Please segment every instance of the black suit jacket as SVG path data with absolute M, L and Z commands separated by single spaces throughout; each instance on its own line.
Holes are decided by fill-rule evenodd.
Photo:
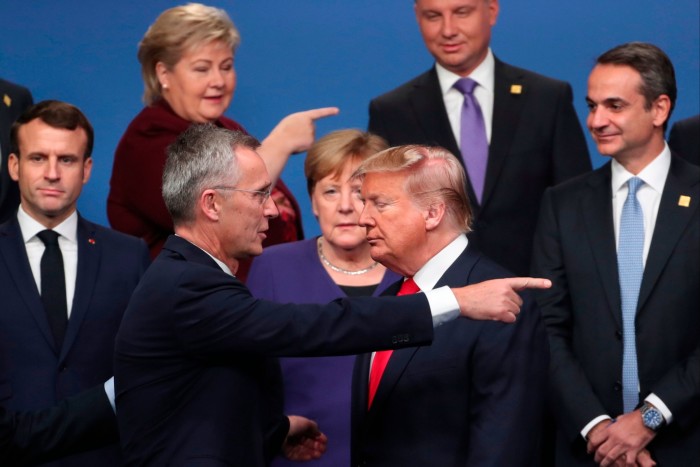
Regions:
M 495 68 L 495 91 L 491 142 L 482 203 L 478 204 L 471 185 L 469 191 L 474 216 L 473 231 L 469 236 L 470 241 L 487 256 L 519 275 L 529 274 L 531 247 L 541 196 L 545 189 L 574 176 L 591 170 L 591 164 L 582 130 L 572 105 L 572 91 L 568 84 L 508 65 L 496 59 Z M 436 72 L 434 68 L 392 91 L 373 100 L 369 109 L 369 131 L 380 135 L 392 145 L 415 144 L 444 146 L 461 160 L 460 151 L 450 126 Z M 515 94 L 510 90 L 513 84 L 521 85 L 521 93 Z
M 622 318 L 612 208 L 611 171 L 609 162 L 600 169 L 547 191 L 544 197 L 533 256 L 533 274 L 552 279 L 554 286 L 540 295 L 540 303 L 550 339 L 553 403 L 558 421 L 557 464 L 563 466 L 594 465 L 591 457 L 586 455 L 580 430 L 597 416 L 605 414 L 615 417 L 623 412 L 621 387 L 622 357 Z M 662 430 L 649 446 L 653 458 L 661 465 L 700 465 L 700 315 L 700 169 L 673 155 L 643 275 L 635 324 L 641 399 L 653 392 L 668 406 L 674 417 L 673 423 Z M 680 196 L 690 197 L 690 206 L 684 206 Z
M 668 143 L 671 149 L 690 162 L 696 165 L 700 165 L 700 115 L 696 115 L 692 117 L 677 121 L 672 127 L 670 131 Z
M 9 177 L 7 163 L 10 152 L 10 132 L 11 126 L 24 110 L 33 104 L 32 96 L 28 89 L 5 80 L 0 79 L 0 195 L 0 224 L 4 222 L 14 214 L 19 204 L 19 192 L 17 184 Z
M 78 249 L 77 275 L 72 309 L 63 344 L 60 348 L 56 346 L 29 263 L 18 219 L 14 217 L 0 227 L 0 405 L 14 411 L 35 410 L 53 406 L 61 400 L 104 382 L 112 376 L 114 340 L 121 319 L 131 294 L 149 263 L 148 250 L 142 240 L 99 226 L 79 217 L 77 229 Z M 119 464 L 119 450 L 117 444 L 100 450 L 86 453 L 64 461 L 64 465 L 105 467 Z
M 99 385 L 94 388 L 64 400 L 55 406 L 33 412 L 9 412 L 0 407 L 0 465 L 5 467 L 30 465 L 116 442 L 118 438 L 116 418 L 105 392 L 103 385 Z
M 544 407 L 548 354 L 546 332 L 533 297 L 525 293 L 523 309 L 515 324 L 461 319 L 437 327 L 432 345 L 394 351 L 381 380 L 371 408 L 367 410 L 368 384 L 370 354 L 358 355 L 353 379 L 352 418 L 353 466 L 532 466 L 537 465 L 541 417 Z M 440 279 L 436 286 L 450 285 L 456 287 L 509 276 L 505 270 L 479 253 L 470 245 Z M 385 293 L 396 294 L 400 286 L 399 282 Z
M 430 342 L 433 332 L 427 299 L 421 296 L 404 297 L 339 299 L 327 305 L 304 305 L 278 304 L 254 299 L 245 285 L 223 271 L 208 254 L 182 238 L 171 236 L 135 291 L 119 331 L 116 344 L 115 375 L 117 394 L 117 415 L 123 450 L 128 465 L 262 466 L 271 455 L 278 452 L 288 430 L 287 419 L 269 403 L 267 386 L 271 369 L 267 356 L 311 356 L 356 353 L 376 348 L 402 347 Z M 398 318 L 393 310 L 397 307 L 403 310 Z

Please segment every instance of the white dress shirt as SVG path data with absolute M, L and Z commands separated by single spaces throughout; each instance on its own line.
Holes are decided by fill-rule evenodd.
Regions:
M 479 83 L 474 90 L 474 96 L 478 102 L 482 112 L 488 142 L 491 142 L 495 81 L 495 60 L 490 47 L 486 57 L 468 77 Z M 452 86 L 462 77 L 447 70 L 436 62 L 436 71 L 451 128 L 459 147 L 461 147 L 461 114 L 464 101 L 464 95 Z
M 59 234 L 58 241 L 63 260 L 66 285 L 67 318 L 70 318 L 75 290 L 77 275 L 78 249 L 77 240 L 77 228 L 78 216 L 76 210 L 69 217 L 60 224 L 52 229 Z M 45 245 L 36 235 L 47 228 L 26 213 L 20 204 L 17 216 L 18 221 L 25 245 L 28 258 L 38 291 L 41 291 L 41 259 L 45 249 Z

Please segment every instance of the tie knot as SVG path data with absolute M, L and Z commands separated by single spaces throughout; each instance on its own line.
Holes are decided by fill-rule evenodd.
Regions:
M 463 94 L 472 94 L 474 90 L 478 83 L 470 78 L 461 78 L 452 86 Z
M 628 180 L 628 189 L 629 191 L 628 196 L 636 196 L 636 193 L 639 187 L 644 184 L 643 180 L 637 177 L 633 177 Z
M 397 294 L 399 296 L 405 295 L 414 294 L 420 291 L 420 289 L 412 277 L 410 277 L 403 282 L 399 291 Z
M 40 231 L 37 235 L 41 240 L 45 246 L 54 245 L 58 245 L 58 240 L 59 234 L 52 230 L 47 230 Z

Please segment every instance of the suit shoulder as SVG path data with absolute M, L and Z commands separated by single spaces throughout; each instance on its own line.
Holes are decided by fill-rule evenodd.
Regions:
M 147 248 L 143 240 L 137 237 L 120 232 L 84 219 L 82 219 L 83 225 L 89 238 L 94 238 L 96 242 L 98 240 L 109 243 L 110 248 L 125 248 L 135 250 L 140 250 L 144 248 Z
M 16 95 L 20 95 L 31 96 L 29 89 L 23 86 L 0 78 L 0 92 Z
M 526 69 L 511 65 L 501 62 L 502 69 L 506 72 L 510 74 L 519 76 L 534 85 L 551 88 L 566 88 L 571 86 L 568 82 L 554 78 Z
M 403 101 L 414 88 L 418 85 L 423 85 L 430 79 L 430 75 L 435 72 L 433 70 L 429 70 L 418 76 L 379 96 L 372 99 L 371 104 L 388 104 L 399 101 Z

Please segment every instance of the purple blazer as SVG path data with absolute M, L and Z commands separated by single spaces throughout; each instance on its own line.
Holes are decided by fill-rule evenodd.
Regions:
M 355 356 L 339 357 L 287 358 L 280 359 L 284 381 L 285 414 L 305 416 L 318 422 L 321 430 L 328 436 L 328 449 L 321 459 L 309 462 L 304 465 L 333 467 L 350 465 L 350 433 L 351 383 Z M 247 285 L 255 297 L 279 302 L 308 303 L 325 303 L 345 295 L 326 272 L 319 259 L 316 250 L 316 238 L 276 245 L 266 248 L 261 256 L 254 259 L 247 281 Z M 402 277 L 388 270 L 372 296 L 376 296 Z M 286 466 L 297 467 L 301 464 L 277 457 L 272 465 L 276 467 Z

